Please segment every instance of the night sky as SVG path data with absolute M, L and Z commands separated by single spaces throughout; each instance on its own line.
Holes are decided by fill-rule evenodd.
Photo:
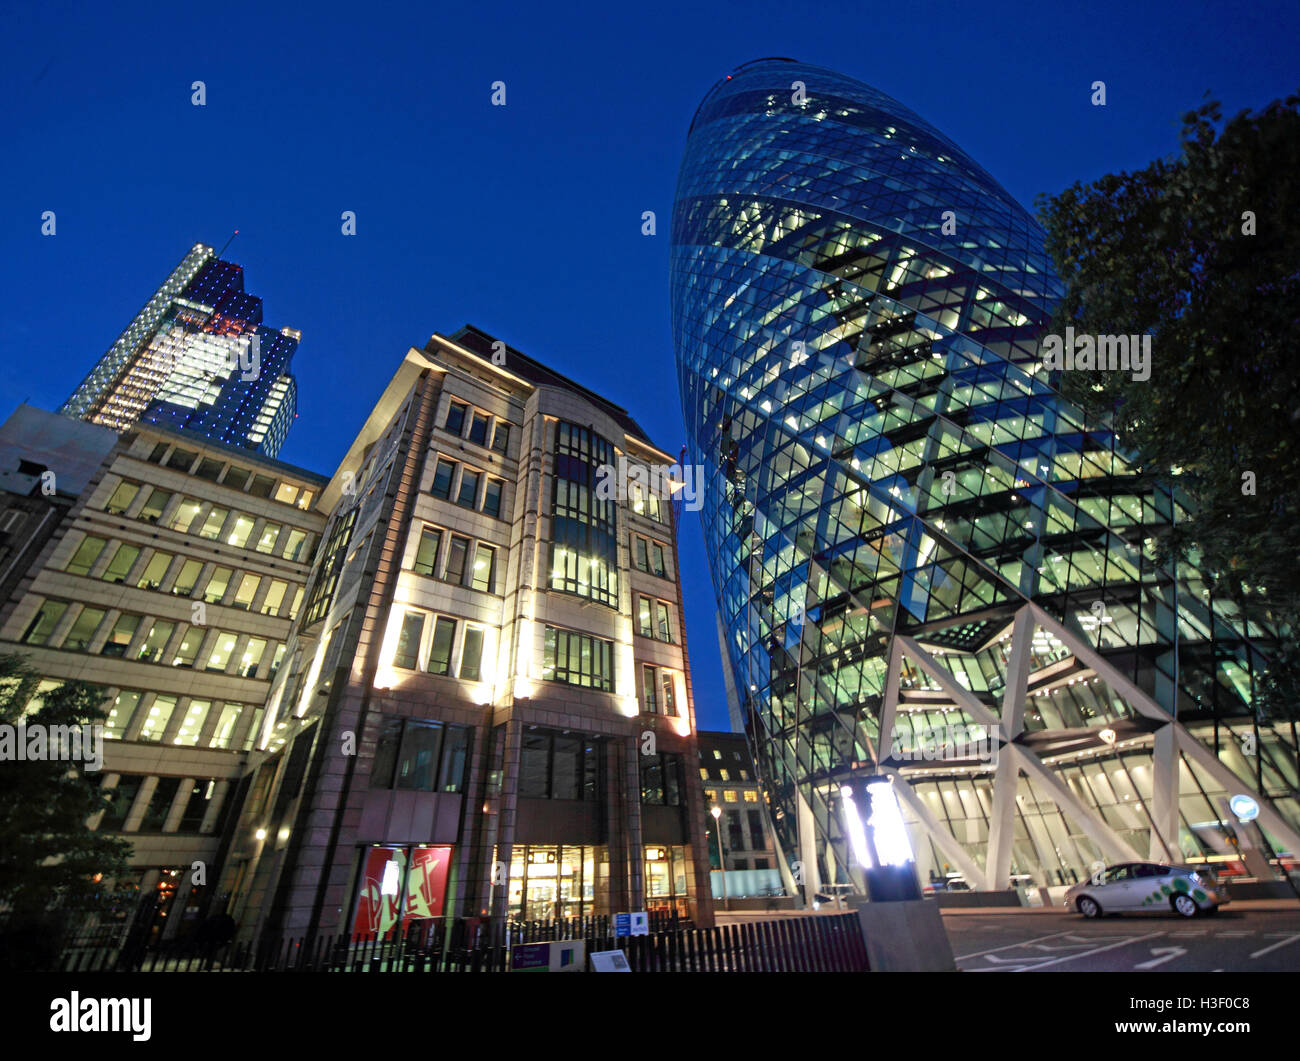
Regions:
M 712 84 L 739 63 L 781 55 L 843 71 L 892 95 L 950 136 L 1023 202 L 1108 172 L 1137 168 L 1176 149 L 1178 118 L 1212 92 L 1229 115 L 1282 97 L 1299 87 L 1300 6 L 1289 3 L 814 4 L 808 2 L 632 5 L 565 3 L 554 14 L 497 2 L 447 12 L 382 5 L 244 5 L 52 4 L 4 7 L 0 52 L 0 286 L 11 311 L 1 339 L 0 418 L 22 401 L 56 409 L 195 241 L 219 247 L 239 228 L 227 257 L 244 265 L 247 289 L 265 300 L 266 324 L 303 330 L 295 362 L 300 414 L 280 458 L 330 474 L 408 347 L 471 322 L 626 407 L 669 454 L 685 443 L 673 362 L 667 288 L 669 222 L 677 168 L 692 113 Z M 697 714 L 702 728 L 728 728 L 711 592 L 698 519 L 688 513 L 680 541 Z M 1090 105 L 1091 83 L 1107 82 L 1107 107 Z M 357 212 L 357 236 L 340 234 L 342 211 Z M 658 235 L 640 235 L 644 210 L 657 212 Z M 505 81 L 507 106 L 491 106 L 491 83 Z M 191 105 L 192 81 L 206 82 L 207 106 Z M 44 210 L 56 211 L 57 235 L 40 235 Z

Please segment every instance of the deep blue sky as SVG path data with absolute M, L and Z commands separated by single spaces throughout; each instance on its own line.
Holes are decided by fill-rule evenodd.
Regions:
M 55 0 L 47 5 L 0 5 L 0 289 L 12 309 L 1 339 L 0 417 L 22 400 L 56 409 L 194 241 L 220 246 L 237 227 L 241 231 L 227 256 L 245 266 L 247 289 L 265 299 L 266 323 L 304 331 L 295 363 L 301 410 L 281 458 L 330 473 L 408 346 L 471 321 L 627 407 L 666 451 L 676 454 L 684 440 L 672 356 L 667 283 L 669 216 L 687 124 L 705 91 L 736 64 L 777 54 L 841 70 L 893 95 L 954 139 L 1028 206 L 1036 194 L 1144 163 L 1175 148 L 1178 117 L 1212 91 L 1229 115 L 1285 95 L 1300 85 L 1300 6 L 1266 3 L 818 3 L 556 4 L 554 13 L 497 1 L 443 11 L 383 4 L 96 5 Z M 683 527 L 681 548 L 697 712 L 702 728 L 728 728 L 702 535 L 693 515 Z M 1090 106 L 1090 84 L 1107 81 L 1108 106 Z M 658 213 L 658 236 L 640 235 L 642 210 Z M 490 106 L 490 84 L 506 81 L 507 107 Z M 341 236 L 339 214 L 357 212 L 358 235 Z M 57 236 L 40 236 L 43 210 L 57 212 Z M 192 81 L 207 83 L 207 107 L 190 105 Z

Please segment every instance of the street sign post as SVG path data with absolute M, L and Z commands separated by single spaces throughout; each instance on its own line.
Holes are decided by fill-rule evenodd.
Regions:
M 648 915 L 645 911 L 640 912 L 620 913 L 615 915 L 614 924 L 614 937 L 649 935 Z
M 510 972 L 585 972 L 585 942 L 580 940 L 565 940 L 520 944 L 512 946 Z

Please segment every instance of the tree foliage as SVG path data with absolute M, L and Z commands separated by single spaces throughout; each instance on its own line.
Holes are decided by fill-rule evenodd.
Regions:
M 51 925 L 60 920 L 57 911 L 86 911 L 110 898 L 107 883 L 125 876 L 131 845 L 120 838 L 88 829 L 87 818 L 107 806 L 99 772 L 88 769 L 87 761 L 66 759 L 8 760 L 0 762 L 0 903 L 11 926 L 33 921 Z M 39 680 L 19 655 L 0 656 L 0 726 L 75 726 L 103 724 L 102 691 L 81 682 L 69 682 L 43 695 L 40 708 L 24 718 L 24 712 Z
M 1295 704 L 1294 643 L 1300 596 L 1300 351 L 1296 350 L 1300 303 L 1300 93 L 1222 123 L 1219 105 L 1211 100 L 1183 117 L 1180 153 L 1132 173 L 1111 174 L 1038 201 L 1039 212 L 1065 293 L 1052 322 L 1056 333 L 1071 324 L 1079 335 L 1152 335 L 1151 378 L 1138 382 L 1127 372 L 1063 372 L 1062 390 L 1098 422 L 1109 422 L 1146 472 L 1177 483 L 1194 502 L 1194 513 L 1166 542 L 1170 554 L 1193 558 L 1219 594 L 1254 602 L 1281 632 L 1283 644 L 1272 665 L 1266 700 Z

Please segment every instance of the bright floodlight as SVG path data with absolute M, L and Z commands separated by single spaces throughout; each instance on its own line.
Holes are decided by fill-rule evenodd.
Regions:
M 866 868 L 871 868 L 874 864 L 867 846 L 865 832 L 862 820 L 853 798 L 851 787 L 843 786 L 840 791 L 843 804 L 844 825 L 849 837 L 853 855 L 857 863 Z
M 868 823 L 871 827 L 876 853 L 884 865 L 903 866 L 913 861 L 913 855 L 893 786 L 889 781 L 876 781 L 866 785 L 871 801 L 871 816 Z

